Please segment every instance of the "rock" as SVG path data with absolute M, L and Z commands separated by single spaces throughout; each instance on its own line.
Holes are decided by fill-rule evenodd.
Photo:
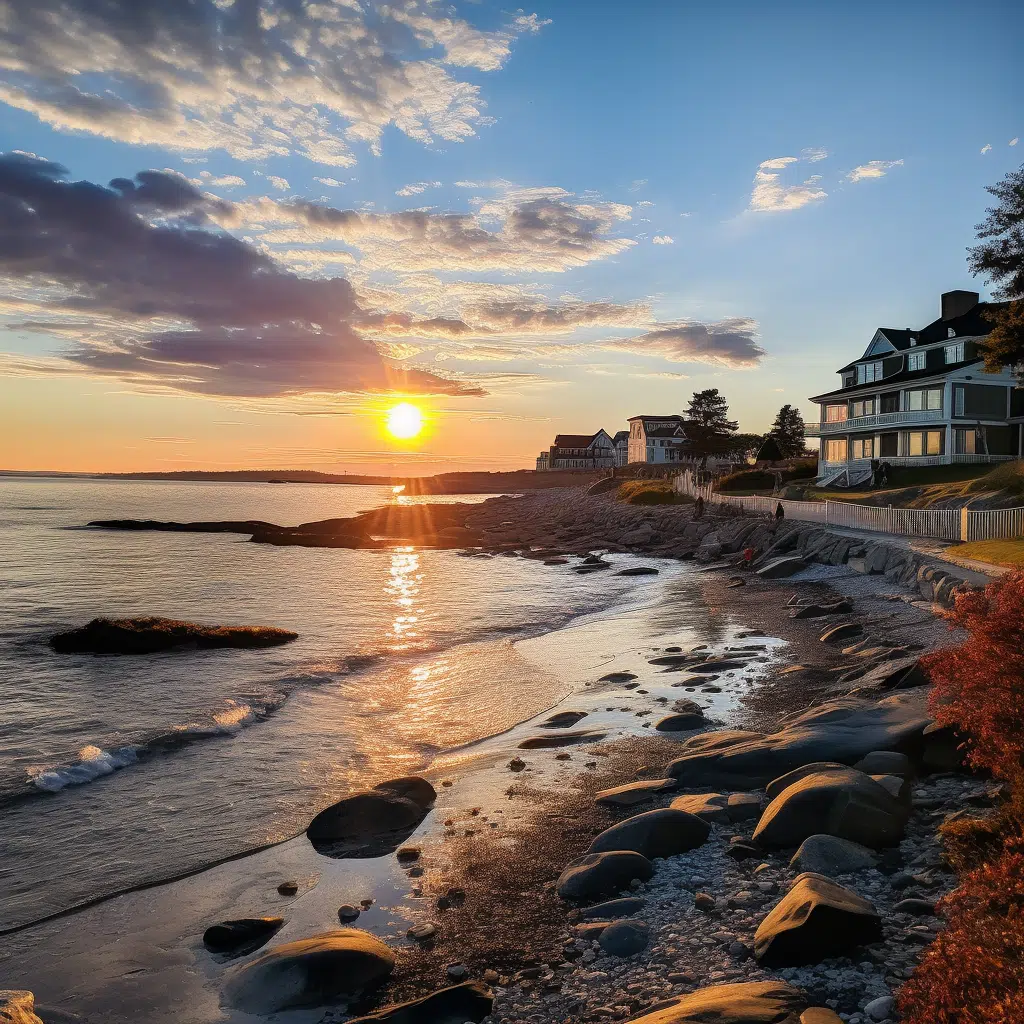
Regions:
M 588 907 L 582 908 L 579 912 L 581 919 L 586 920 L 604 919 L 609 920 L 631 916 L 644 908 L 644 900 L 636 897 L 628 897 L 608 901 Z
M 253 649 L 277 646 L 297 639 L 298 633 L 273 627 L 247 627 L 211 626 L 157 617 L 140 617 L 123 619 L 96 618 L 83 627 L 56 634 L 50 640 L 51 647 L 61 653 L 122 654 L 148 654 L 183 646 L 193 646 L 200 649 L 229 648 Z
M 707 723 L 702 711 L 700 714 L 688 713 L 674 713 L 660 719 L 655 725 L 655 729 L 660 732 L 675 732 L 688 731 L 706 727 Z
M 615 921 L 606 927 L 602 932 L 598 940 L 601 949 L 607 955 L 619 957 L 627 957 L 635 955 L 645 949 L 649 942 L 650 934 L 648 926 L 642 922 L 624 921 Z
M 694 700 L 682 698 L 675 701 L 673 705 L 673 712 L 681 714 L 699 715 L 703 717 L 704 711 L 701 705 Z
M 870 775 L 893 775 L 905 778 L 911 777 L 914 773 L 912 763 L 906 755 L 895 751 L 872 751 L 855 764 L 854 768 Z
M 752 859 L 756 859 L 760 860 L 764 854 L 764 850 L 757 844 L 742 840 L 730 843 L 725 852 L 726 856 L 734 860 L 740 861 Z
M 515 757 L 509 762 L 508 766 L 511 771 L 515 773 L 523 771 L 526 766 L 526 762 L 519 757 Z
M 211 926 L 204 932 L 203 943 L 207 950 L 214 953 L 234 957 L 246 955 L 263 946 L 284 925 L 284 919 L 279 917 L 266 917 L 228 920 Z
M 826 761 L 820 761 L 804 765 L 773 780 L 765 788 L 768 799 L 773 799 L 794 783 L 810 775 L 832 771 L 844 771 L 849 767 L 838 762 Z
M 563 870 L 556 883 L 557 892 L 562 899 L 571 902 L 587 902 L 620 892 L 628 887 L 633 879 L 648 880 L 653 874 L 653 867 L 647 858 L 635 852 L 616 850 L 611 852 L 587 854 L 571 862 Z
M 595 803 L 606 806 L 620 806 L 627 807 L 651 800 L 663 793 L 673 791 L 679 787 L 676 779 L 660 779 L 640 781 L 600 791 L 595 798 Z
M 633 530 L 624 533 L 620 538 L 620 544 L 627 546 L 643 545 L 650 542 L 653 536 L 654 530 L 650 525 L 645 523 Z
M 843 1019 L 833 1011 L 825 1007 L 811 1007 L 806 1010 L 800 1015 L 799 1024 L 844 1024 Z
M 740 822 L 760 817 L 762 807 L 760 796 L 755 793 L 733 793 L 728 798 L 726 809 L 730 822 Z
M 327 808 L 314 817 L 305 833 L 318 853 L 337 858 L 347 857 L 366 858 L 391 853 L 407 839 L 423 820 L 433 805 L 437 793 L 426 780 L 413 776 L 382 783 L 370 790 L 352 795 Z
M 355 920 L 359 917 L 361 912 L 359 908 L 347 904 L 339 907 L 338 912 L 339 920 L 343 923 L 349 923 Z
M 0 993 L 0 1024 L 44 1024 L 35 1012 L 34 994 L 27 990 L 2 989 Z
M 410 927 L 407 931 L 407 937 L 417 942 L 425 942 L 436 936 L 439 930 L 438 926 L 431 922 L 424 922 Z
M 748 788 L 767 784 L 785 773 L 813 762 L 829 760 L 851 764 L 874 750 L 898 750 L 912 755 L 922 747 L 924 730 L 930 722 L 924 691 L 904 691 L 878 701 L 855 697 L 840 698 L 789 719 L 781 730 L 770 735 L 723 731 L 690 738 L 683 745 L 685 755 L 668 765 L 667 773 L 688 787 Z
M 765 847 L 796 847 L 812 834 L 827 834 L 876 848 L 894 845 L 902 837 L 908 816 L 907 809 L 884 788 L 864 773 L 849 768 L 810 774 L 787 787 L 766 808 L 754 832 L 753 840 Z
M 587 716 L 588 712 L 578 711 L 567 711 L 554 714 L 539 725 L 543 728 L 554 729 L 567 728 L 573 726 L 579 721 Z
M 462 963 L 454 963 L 447 965 L 446 975 L 453 980 L 458 980 L 467 977 L 469 972 L 468 967 Z
M 267 1014 L 293 1008 L 327 1005 L 376 987 L 389 977 L 394 967 L 395 958 L 388 946 L 367 932 L 354 929 L 340 929 L 275 947 L 258 958 L 236 969 L 227 980 L 226 993 L 230 1004 L 247 1013 Z
M 350 1020 L 348 1024 L 370 1024 L 374 1022 L 385 1022 L 389 1024 L 466 1024 L 470 1022 L 477 1024 L 491 1013 L 493 1006 L 493 995 L 488 987 L 478 982 L 466 982 L 461 984 L 438 990 L 423 998 L 387 1007 L 370 1015 Z
M 790 617 L 794 619 L 807 619 L 823 617 L 836 614 L 853 612 L 852 604 L 844 600 L 828 604 L 812 604 L 799 607 L 790 613 Z
M 594 730 L 581 730 L 583 731 L 564 733 L 556 735 L 545 735 L 530 737 L 517 744 L 519 749 L 535 749 L 559 747 L 599 741 L 606 736 L 606 732 Z
M 936 912 L 935 902 L 924 899 L 912 897 L 899 901 L 893 908 L 894 913 L 907 914 L 913 916 L 935 916 Z
M 909 805 L 912 798 L 912 780 L 896 775 L 879 774 L 870 776 L 873 780 L 887 790 L 895 799 L 904 804 Z
M 877 867 L 878 861 L 872 850 L 860 844 L 830 835 L 816 834 L 804 840 L 790 862 L 791 867 L 800 872 L 813 872 L 830 877 Z
M 647 858 L 668 857 L 687 852 L 702 845 L 708 838 L 710 827 L 705 821 L 684 811 L 670 808 L 662 808 L 637 814 L 605 830 L 594 839 L 587 853 L 604 853 L 612 851 L 633 851 Z
M 281 883 L 278 885 L 277 890 L 280 895 L 287 896 L 292 896 L 298 893 L 298 884 L 296 881 L 290 880 Z
M 617 576 L 628 577 L 655 575 L 660 574 L 657 568 L 645 566 L 629 567 L 616 573 Z
M 872 1000 L 864 1006 L 864 1012 L 874 1021 L 880 1022 L 893 1017 L 895 1006 L 895 999 L 891 996 L 883 996 Z
M 775 968 L 817 963 L 832 956 L 843 955 L 858 946 L 882 939 L 882 921 L 871 904 L 853 892 L 821 875 L 809 872 L 800 875 L 783 898 L 766 916 L 757 929 L 754 940 L 754 955 L 764 967 Z
M 863 633 L 863 628 L 859 623 L 851 622 L 845 622 L 832 627 L 820 636 L 820 642 L 829 643 L 847 639 L 859 635 Z
M 937 723 L 931 723 L 924 731 L 925 744 L 922 756 L 922 761 L 925 767 L 932 772 L 955 771 L 963 766 L 964 760 L 963 738 L 952 727 L 942 726 Z
M 569 559 L 562 557 L 556 557 L 552 558 L 544 559 L 542 564 L 546 566 L 560 566 L 568 564 Z
M 402 846 L 396 852 L 396 857 L 398 861 L 406 863 L 415 861 L 419 859 L 422 852 L 420 847 L 414 846 Z
M 757 570 L 757 575 L 765 579 L 779 579 L 791 576 L 807 568 L 808 564 L 801 558 L 794 556 L 785 556 L 774 560 Z
M 636 674 L 626 671 L 609 673 L 599 678 L 599 681 L 606 682 L 627 682 L 637 678 Z
M 718 793 L 706 793 L 704 794 L 689 794 L 676 797 L 670 804 L 671 808 L 684 811 L 697 816 L 710 823 L 717 824 L 727 824 L 730 820 L 727 808 L 728 799 L 725 795 Z
M 767 982 L 728 984 L 699 989 L 689 994 L 662 1001 L 644 1015 L 632 1018 L 632 1024 L 797 1024 L 800 1014 L 807 1006 L 807 997 L 799 990 L 783 982 Z

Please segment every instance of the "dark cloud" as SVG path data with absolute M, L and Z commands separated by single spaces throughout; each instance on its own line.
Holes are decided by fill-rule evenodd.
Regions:
M 47 294 L 49 311 L 78 318 L 89 314 L 109 326 L 68 355 L 72 361 L 98 372 L 143 376 L 194 392 L 243 395 L 398 388 L 446 393 L 480 393 L 477 389 L 420 371 L 393 371 L 355 327 L 362 313 L 347 279 L 305 279 L 278 266 L 269 255 L 204 222 L 217 204 L 173 172 L 147 171 L 105 187 L 85 181 L 69 182 L 64 167 L 27 154 L 0 155 L 0 277 Z
M 676 362 L 699 362 L 723 365 L 732 368 L 751 368 L 757 366 L 766 353 L 755 339 L 758 325 L 754 320 L 737 317 L 707 324 L 697 321 L 685 321 L 662 325 L 637 337 L 606 343 L 605 347 L 643 355 L 658 356 Z

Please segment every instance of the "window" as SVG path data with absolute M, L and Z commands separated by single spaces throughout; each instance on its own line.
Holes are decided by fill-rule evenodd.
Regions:
M 891 413 L 900 411 L 900 392 L 891 392 L 881 395 L 880 400 L 880 409 L 881 413 Z
M 945 362 L 948 364 L 963 362 L 965 357 L 964 348 L 964 342 L 959 342 L 961 343 L 945 346 Z
M 839 422 L 847 420 L 847 403 L 828 405 L 825 408 L 825 416 L 826 422 Z
M 851 402 L 850 415 L 855 418 L 874 414 L 874 399 L 859 400 Z
M 864 439 L 854 439 L 851 443 L 851 459 L 871 459 L 873 456 L 873 438 L 868 438 Z
M 917 371 L 925 369 L 926 363 L 926 352 L 915 352 L 908 355 L 907 365 L 908 371 Z
M 941 431 L 924 431 L 908 432 L 907 437 L 907 454 L 910 456 L 937 455 L 941 454 Z
M 844 439 L 827 440 L 825 444 L 825 462 L 843 462 L 847 461 L 847 441 Z
M 882 361 L 872 362 L 873 363 L 859 364 L 857 367 L 857 384 L 869 383 L 882 379 Z
M 906 392 L 907 400 L 906 408 L 912 411 L 941 411 L 943 406 L 942 399 L 943 388 L 910 391 Z
M 849 375 L 844 375 L 843 380 L 843 386 L 844 388 L 853 386 L 855 382 L 855 377 L 851 374 Z
M 956 429 L 954 432 L 954 449 L 957 454 L 975 454 L 977 450 L 977 431 L 973 429 Z
M 964 416 L 965 400 L 965 391 L 964 387 L 954 387 L 954 415 L 959 416 Z

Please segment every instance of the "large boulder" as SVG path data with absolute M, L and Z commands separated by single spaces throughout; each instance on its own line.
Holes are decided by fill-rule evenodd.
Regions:
M 252 952 L 264 945 L 284 925 L 284 919 L 279 917 L 265 917 L 228 920 L 208 927 L 203 936 L 204 947 L 211 952 L 231 957 L 238 957 Z
M 647 858 L 668 857 L 687 852 L 704 844 L 709 836 L 710 828 L 707 822 L 685 811 L 671 808 L 661 808 L 635 815 L 605 830 L 596 837 L 589 848 L 588 853 L 599 853 L 613 851 L 633 851 Z
M 433 805 L 437 795 L 430 783 L 420 777 L 412 776 L 382 783 L 371 790 L 354 794 L 325 809 L 315 816 L 307 829 L 307 836 L 317 852 L 336 858 L 360 858 L 380 856 L 392 852 L 406 840 L 423 820 Z
M 634 878 L 644 882 L 653 876 L 653 867 L 647 858 L 635 852 L 620 850 L 588 854 L 574 860 L 564 868 L 557 881 L 557 893 L 565 901 L 582 903 L 616 894 L 628 888 Z
M 833 956 L 843 955 L 858 946 L 882 939 L 882 922 L 873 906 L 855 893 L 820 874 L 808 872 L 798 876 L 791 888 L 759 925 L 754 937 L 754 955 L 763 966 L 774 968 L 816 963 Z
M 715 824 L 726 824 L 731 820 L 728 810 L 728 796 L 718 793 L 705 793 L 701 794 L 688 794 L 677 797 L 671 801 L 670 808 L 680 810 L 695 815 L 707 822 Z
M 806 569 L 809 565 L 802 558 L 795 556 L 785 556 L 774 560 L 757 570 L 757 575 L 765 579 L 775 579 L 786 578 Z
M 579 730 L 579 731 L 529 737 L 518 744 L 519 749 L 529 750 L 533 749 L 554 748 L 598 741 L 605 738 L 606 732 L 598 730 Z
M 793 783 L 776 796 L 764 811 L 753 835 L 754 841 L 767 848 L 797 847 L 810 835 L 827 834 L 850 840 L 875 849 L 896 844 L 902 837 L 908 816 L 907 808 L 885 788 L 868 775 L 850 768 L 812 773 Z
M 816 834 L 809 837 L 803 841 L 791 860 L 791 867 L 800 872 L 812 872 L 831 877 L 873 868 L 877 865 L 878 861 L 874 851 L 860 844 L 830 835 Z
M 227 982 L 226 994 L 230 1004 L 247 1013 L 268 1014 L 292 1008 L 329 1005 L 380 985 L 393 971 L 395 959 L 389 947 L 373 935 L 357 929 L 340 929 L 275 947 L 255 960 L 236 969 Z
M 63 653 L 123 654 L 132 655 L 154 653 L 184 646 L 202 649 L 227 648 L 263 648 L 280 645 L 297 639 L 298 633 L 274 627 L 254 626 L 211 626 L 157 617 L 140 617 L 121 619 L 95 618 L 84 626 L 54 635 L 49 642 L 54 650 Z
M 702 713 L 680 712 L 667 715 L 656 722 L 655 729 L 660 732 L 676 732 L 689 731 L 706 727 L 707 721 Z
M 602 930 L 598 940 L 602 952 L 609 956 L 624 957 L 632 956 L 642 951 L 647 947 L 650 937 L 649 927 L 644 922 L 619 920 L 612 923 Z
M 856 769 L 871 775 L 892 775 L 907 778 L 914 775 L 912 762 L 906 755 L 895 751 L 871 751 L 854 765 Z
M 404 1003 L 390 1006 L 369 1015 L 350 1020 L 348 1024 L 369 1024 L 373 1022 L 386 1022 L 390 1024 L 465 1024 L 469 1022 L 479 1022 L 489 1015 L 493 1007 L 493 994 L 487 986 L 477 982 L 468 982 L 436 991 L 425 997 Z
M 848 766 L 835 761 L 820 761 L 804 765 L 785 774 L 767 784 L 765 790 L 769 800 L 772 800 L 791 785 L 807 776 L 824 772 L 845 770 Z
M 654 780 L 645 780 L 627 784 L 600 791 L 594 799 L 597 804 L 606 806 L 627 807 L 650 801 L 664 793 L 673 791 L 678 788 L 678 782 L 674 779 L 658 779 Z
M 787 772 L 812 762 L 828 760 L 850 765 L 874 750 L 897 750 L 913 757 L 923 749 L 923 734 L 930 721 L 926 705 L 926 693 L 922 690 L 897 692 L 879 702 L 851 697 L 836 699 L 790 719 L 780 731 L 767 735 L 744 733 L 708 733 L 684 742 L 684 756 L 670 763 L 667 773 L 688 787 L 748 788 L 765 785 Z
M 640 1017 L 633 1018 L 632 1024 L 804 1024 L 801 1016 L 807 1009 L 807 996 L 802 992 L 782 981 L 719 985 L 700 989 L 692 993 L 664 1001 Z
M 0 990 L 0 1024 L 44 1024 L 35 1012 L 34 994 L 30 991 L 24 990 Z

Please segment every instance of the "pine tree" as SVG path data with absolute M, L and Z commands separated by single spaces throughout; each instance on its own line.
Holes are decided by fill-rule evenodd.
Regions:
M 701 458 L 702 464 L 706 464 L 707 458 L 712 455 L 723 454 L 731 450 L 738 423 L 728 419 L 728 404 L 717 388 L 694 392 L 684 418 L 684 428 L 691 453 Z
M 999 285 L 993 292 L 997 299 L 1010 300 L 1008 305 L 990 312 L 986 315 L 996 325 L 982 344 L 986 370 L 997 372 L 1004 366 L 1016 366 L 1019 379 L 1024 377 L 1024 166 L 986 189 L 999 202 L 996 206 L 988 208 L 986 220 L 975 227 L 980 244 L 968 250 L 968 265 L 973 274 L 986 275 L 988 280 Z
M 805 426 L 803 418 L 800 412 L 789 404 L 785 404 L 779 411 L 767 437 L 774 439 L 783 458 L 798 456 L 805 451 Z

